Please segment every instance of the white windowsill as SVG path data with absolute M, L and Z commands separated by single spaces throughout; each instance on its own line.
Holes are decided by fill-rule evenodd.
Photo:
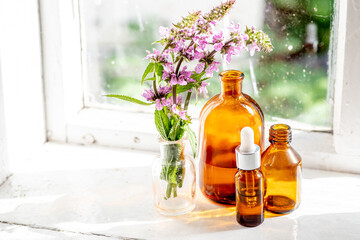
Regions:
M 325 239 L 354 239 L 359 236 L 360 212 L 358 206 L 360 199 L 360 175 L 304 169 L 303 180 L 302 202 L 298 210 L 288 215 L 266 219 L 261 226 L 254 228 L 243 228 L 235 222 L 234 207 L 227 207 L 213 203 L 206 199 L 198 189 L 197 194 L 197 207 L 192 213 L 178 217 L 165 217 L 157 213 L 153 206 L 151 176 L 151 161 L 155 153 L 130 150 L 118 150 L 109 148 L 73 146 L 47 143 L 40 152 L 18 166 L 12 165 L 13 174 L 0 188 L 0 239 L 117 239 L 130 238 L 153 239 L 229 239 Z

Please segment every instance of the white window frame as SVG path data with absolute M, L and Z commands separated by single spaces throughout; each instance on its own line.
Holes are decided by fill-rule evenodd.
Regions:
M 11 166 L 30 160 L 32 152 L 40 150 L 46 140 L 45 131 L 44 92 L 43 92 L 42 69 L 41 42 L 40 31 L 38 1 L 32 0 L 0 0 L 0 183 L 3 182 L 11 171 Z
M 83 98 L 82 67 L 83 61 L 81 51 L 79 5 L 78 0 L 40 0 L 40 11 L 42 36 L 43 64 L 47 134 L 47 141 L 54 141 L 81 144 L 95 144 L 114 147 L 122 147 L 154 151 L 158 149 L 156 132 L 151 114 L 131 113 L 105 109 L 85 107 Z M 357 76 L 360 76 L 360 57 L 359 32 L 353 32 L 360 20 L 357 11 L 359 4 L 354 1 L 344 1 L 336 0 L 336 22 L 333 47 L 336 51 L 333 55 L 332 66 L 337 66 L 330 71 L 330 81 L 334 81 L 334 98 L 333 133 L 295 131 L 294 146 L 304 157 L 304 167 L 353 172 L 360 172 L 360 123 L 360 109 L 357 105 L 360 100 L 360 94 L 356 94 L 360 87 L 360 82 Z M 196 121 L 193 125 L 197 125 Z

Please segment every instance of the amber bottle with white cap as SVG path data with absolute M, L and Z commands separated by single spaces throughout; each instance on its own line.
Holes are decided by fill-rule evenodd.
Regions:
M 251 127 L 244 127 L 241 132 L 241 145 L 235 149 L 236 155 L 236 160 L 238 171 L 235 176 L 236 194 L 236 218 L 239 224 L 248 227 L 254 227 L 260 225 L 264 220 L 264 206 L 263 202 L 264 194 L 264 180 L 263 175 L 260 170 L 261 162 L 261 158 L 260 147 L 254 143 L 254 133 Z

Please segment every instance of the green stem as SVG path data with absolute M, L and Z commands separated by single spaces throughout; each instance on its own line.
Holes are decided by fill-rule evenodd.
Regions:
M 187 110 L 190 100 L 192 94 L 193 93 L 189 91 L 187 94 L 186 99 L 184 105 L 184 110 Z
M 176 95 L 176 91 L 177 85 L 175 85 L 175 87 L 174 85 L 172 89 L 173 99 L 173 104 L 176 104 L 176 100 L 177 96 Z
M 157 97 L 159 96 L 156 86 L 156 80 L 154 80 L 153 83 L 153 87 L 156 98 Z M 155 73 L 154 76 L 155 78 Z
M 173 196 L 174 198 L 177 197 L 177 188 L 176 184 L 173 184 Z
M 175 73 L 177 77 L 180 69 L 180 67 L 184 59 L 184 57 L 182 56 L 179 61 L 176 68 Z M 173 104 L 176 104 L 176 97 L 177 99 L 176 88 L 177 86 L 175 85 L 173 88 Z M 186 52 L 194 43 L 194 41 L 191 41 L 189 45 L 186 49 Z
M 169 199 L 171 195 L 172 191 L 172 183 L 168 183 L 166 191 L 166 198 Z
M 162 170 L 160 175 L 160 179 L 166 181 L 167 185 L 166 192 L 164 198 L 169 199 L 173 194 L 173 197 L 177 197 L 177 188 L 181 188 L 183 183 L 184 173 L 183 149 L 183 145 L 177 143 L 175 144 L 171 144 L 162 146 L 160 147 L 164 148 L 162 152 L 163 152 L 161 157 L 163 161 L 162 164 Z
M 155 79 L 153 82 L 153 87 L 155 95 L 157 98 L 159 95 L 157 90 L 156 83 L 157 83 Z M 162 53 L 168 48 L 169 44 L 168 43 L 162 51 Z M 155 69 L 154 71 L 154 75 L 153 75 L 155 78 Z

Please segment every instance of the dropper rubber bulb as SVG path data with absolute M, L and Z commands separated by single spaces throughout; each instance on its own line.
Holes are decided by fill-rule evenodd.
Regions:
M 244 153 L 254 153 L 256 149 L 254 142 L 254 133 L 251 127 L 244 127 L 241 131 L 241 140 L 240 151 Z
M 241 145 L 235 148 L 236 158 L 237 167 L 238 169 L 247 170 L 251 170 L 259 168 L 261 163 L 261 159 L 260 148 L 258 145 L 254 144 L 254 133 L 252 128 L 248 127 L 244 127 L 241 131 Z

